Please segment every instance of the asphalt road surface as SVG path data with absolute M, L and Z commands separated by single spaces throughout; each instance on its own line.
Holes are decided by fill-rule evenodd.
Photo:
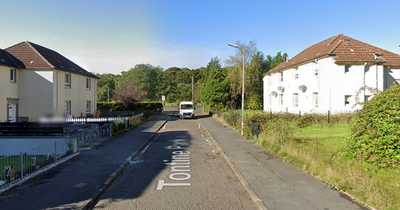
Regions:
M 145 150 L 122 172 L 105 192 L 98 199 L 94 209 L 190 209 L 254 209 L 254 205 L 241 184 L 217 150 L 208 136 L 196 119 L 179 120 L 178 115 L 174 115 L 162 129 L 157 134 Z

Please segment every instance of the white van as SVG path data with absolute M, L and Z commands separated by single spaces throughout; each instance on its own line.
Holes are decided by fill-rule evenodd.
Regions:
M 193 103 L 194 102 L 190 102 L 184 101 L 179 104 L 179 113 L 180 119 L 189 118 L 195 118 L 195 112 L 194 114 L 195 107 Z

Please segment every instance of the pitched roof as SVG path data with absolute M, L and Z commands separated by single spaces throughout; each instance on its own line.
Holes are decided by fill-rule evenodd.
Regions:
M 17 65 L 13 60 L 11 55 L 4 50 L 2 49 L 0 49 L 0 66 L 5 66 L 12 67 L 16 68 L 17 66 Z
M 332 56 L 336 63 L 351 63 L 378 62 L 386 66 L 400 66 L 400 55 L 385 50 L 368 44 L 349 37 L 342 34 L 337 35 L 316 44 L 306 49 L 288 61 L 280 64 L 272 69 L 266 73 L 271 73 L 288 69 L 323 57 Z
M 33 43 L 26 41 L 20 43 L 5 49 L 8 53 L 14 56 L 23 64 L 24 68 L 33 69 L 56 69 L 61 71 L 73 73 L 81 75 L 98 79 L 97 77 L 76 64 L 55 51 Z

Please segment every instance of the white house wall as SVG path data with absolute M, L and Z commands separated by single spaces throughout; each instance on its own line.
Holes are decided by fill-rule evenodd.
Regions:
M 329 109 L 332 113 L 353 111 L 362 108 L 359 105 L 355 106 L 356 102 L 355 95 L 363 85 L 381 90 L 386 89 L 384 83 L 392 82 L 396 78 L 400 78 L 400 71 L 397 69 L 390 69 L 385 77 L 383 66 L 379 65 L 369 64 L 369 68 L 365 68 L 365 64 L 349 65 L 349 72 L 345 72 L 345 65 L 341 65 L 335 64 L 333 58 L 329 57 L 300 65 L 296 68 L 287 69 L 283 71 L 283 81 L 281 81 L 281 73 L 277 72 L 267 75 L 263 78 L 264 86 L 264 110 L 273 112 L 310 113 L 327 113 Z M 358 97 L 360 102 L 364 102 L 364 96 L 374 95 L 368 91 L 360 91 Z M 295 106 L 294 102 L 295 94 L 298 94 L 298 106 Z M 316 94 L 318 98 L 318 102 L 317 107 L 313 100 Z M 303 85 L 308 88 L 303 92 L 298 88 Z M 350 96 L 348 100 L 349 104 L 345 104 L 345 95 Z M 284 87 L 284 91 L 279 91 L 278 86 Z M 283 96 L 283 104 L 281 104 L 280 97 L 281 93 Z M 273 91 L 277 93 L 277 96 L 270 95 Z M 298 77 L 296 80 L 296 73 Z
M 14 69 L 13 68 L 5 66 L 0 66 L 0 122 L 5 122 L 8 120 L 7 117 L 8 108 L 7 103 L 7 98 L 13 98 L 17 99 L 18 97 L 18 93 L 19 89 L 18 84 L 20 79 L 19 78 L 19 73 L 17 69 L 17 71 L 16 77 L 17 75 L 16 82 L 17 83 L 14 83 L 10 82 L 10 69 Z
M 53 92 L 53 71 L 37 71 L 23 69 L 19 71 L 19 79 L 20 77 L 19 87 L 20 91 L 19 92 L 19 117 L 29 117 L 29 121 L 36 121 L 42 116 L 51 115 L 53 112 L 53 102 L 52 98 Z

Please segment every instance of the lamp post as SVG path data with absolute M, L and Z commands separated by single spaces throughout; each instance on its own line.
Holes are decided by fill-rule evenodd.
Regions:
M 230 44 L 227 45 L 238 49 L 242 51 L 243 60 L 242 75 L 242 104 L 241 102 L 242 110 L 241 127 L 241 136 L 243 136 L 244 119 L 244 79 L 245 75 L 244 64 L 245 66 L 244 59 L 244 48 L 240 48 L 236 45 Z

